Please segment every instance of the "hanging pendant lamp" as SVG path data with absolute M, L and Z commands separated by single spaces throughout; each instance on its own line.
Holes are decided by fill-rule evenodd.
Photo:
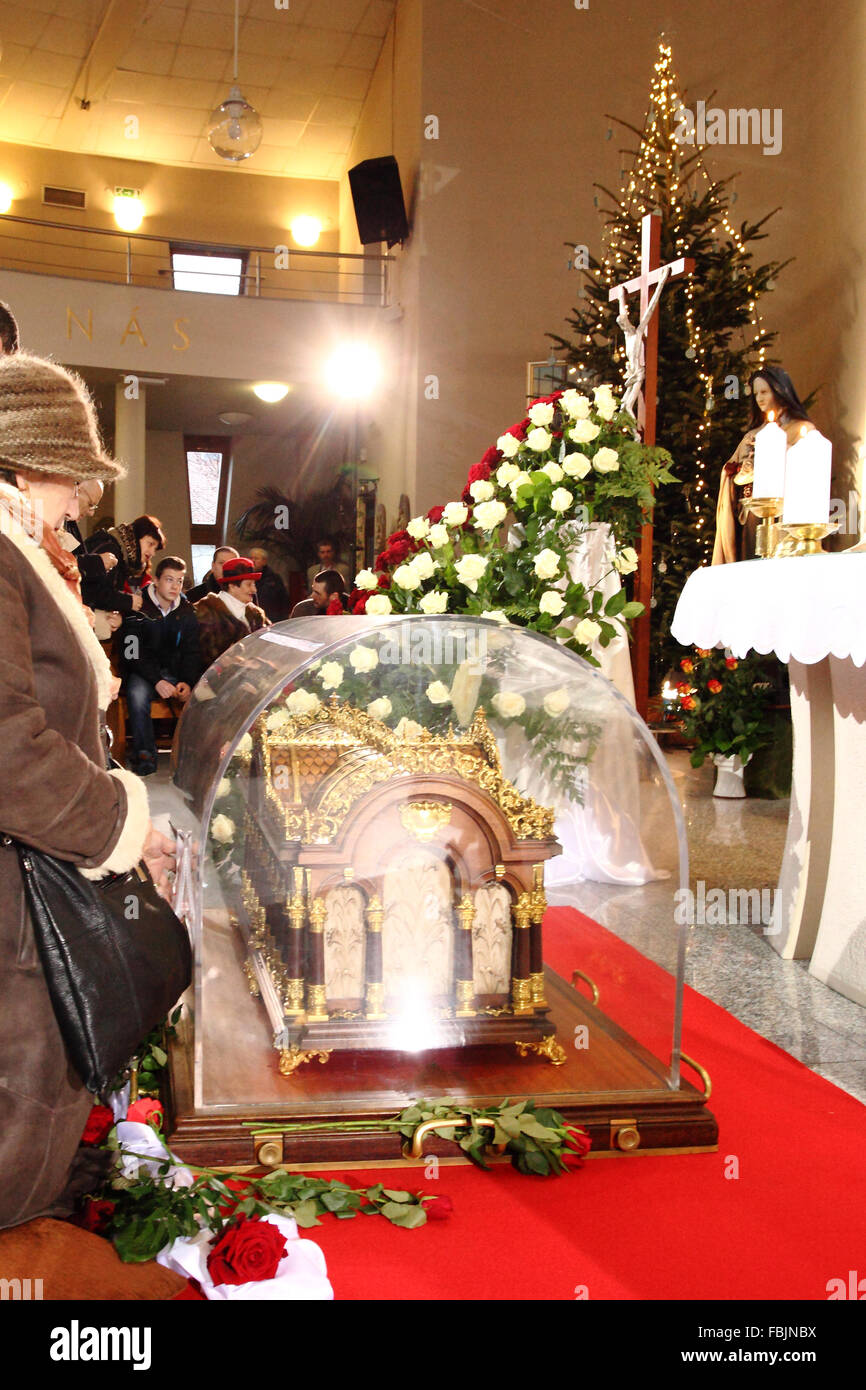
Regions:
M 261 119 L 255 109 L 243 98 L 238 82 L 238 14 L 239 0 L 235 0 L 234 23 L 234 55 L 233 82 L 229 95 L 212 113 L 209 119 L 207 132 L 209 143 L 216 154 L 227 161 L 237 163 L 249 158 L 259 147 L 263 133 Z

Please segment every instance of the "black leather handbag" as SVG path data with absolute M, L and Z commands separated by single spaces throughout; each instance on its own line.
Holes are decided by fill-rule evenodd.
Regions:
M 143 863 L 124 875 L 88 880 L 71 864 L 13 841 L 18 853 L 38 951 L 56 1018 L 72 1064 L 89 1091 L 99 1095 L 128 1062 L 149 1032 L 168 1014 L 190 982 L 192 958 L 188 930 L 161 897 Z

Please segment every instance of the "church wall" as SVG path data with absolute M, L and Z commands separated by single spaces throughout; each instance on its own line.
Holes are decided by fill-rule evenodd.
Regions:
M 158 516 L 166 533 L 168 553 L 181 556 L 192 573 L 190 541 L 190 520 L 183 433 L 175 431 L 148 429 L 145 436 L 146 467 L 145 505 L 147 512 Z M 127 522 L 133 518 L 122 517 L 117 519 Z

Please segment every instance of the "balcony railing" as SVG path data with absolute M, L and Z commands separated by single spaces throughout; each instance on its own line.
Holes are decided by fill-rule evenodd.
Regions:
M 393 258 L 387 255 L 348 253 L 255 246 L 237 246 L 86 227 L 5 214 L 0 217 L 0 267 L 11 270 L 160 289 L 174 289 L 171 251 L 239 257 L 243 262 L 239 293 L 248 297 L 315 302 L 327 302 L 386 307 L 390 302 L 390 269 Z M 210 279 L 219 272 L 207 269 L 197 272 L 184 271 L 184 276 L 199 274 Z M 226 277 L 235 282 L 237 274 Z

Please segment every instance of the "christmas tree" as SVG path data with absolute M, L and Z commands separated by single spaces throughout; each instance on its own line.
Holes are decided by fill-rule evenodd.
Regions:
M 783 266 L 777 262 L 754 265 L 751 246 L 762 239 L 769 214 L 756 223 L 733 224 L 731 179 L 713 181 L 704 165 L 703 148 L 692 139 L 669 45 L 660 41 L 643 129 L 618 121 L 638 138 L 638 148 L 626 152 L 627 167 L 618 196 L 599 184 L 596 201 L 605 219 L 601 260 L 591 257 L 585 247 L 575 247 L 575 266 L 583 274 L 579 304 L 568 321 L 574 333 L 570 339 L 551 334 L 560 356 L 568 362 L 570 383 L 609 381 L 612 362 L 625 362 L 621 334 L 615 323 L 617 308 L 608 298 L 610 287 L 634 277 L 639 267 L 642 216 L 655 211 L 661 218 L 661 264 L 684 255 L 696 260 L 693 276 L 662 291 L 659 309 L 657 443 L 671 452 L 678 483 L 660 490 L 654 513 L 653 582 L 650 693 L 657 692 L 667 671 L 683 653 L 669 632 L 675 606 L 689 573 L 711 560 L 720 472 L 747 428 L 749 376 L 764 363 L 775 334 L 764 331 L 757 305 Z M 629 308 L 635 322 L 636 303 Z

